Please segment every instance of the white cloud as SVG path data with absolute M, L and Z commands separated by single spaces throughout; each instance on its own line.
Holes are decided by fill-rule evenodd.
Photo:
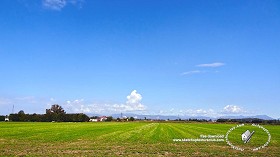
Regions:
M 236 114 L 245 113 L 245 111 L 240 107 L 236 105 L 228 105 L 224 107 L 222 113 L 231 114 Z
M 44 7 L 52 10 L 56 10 L 58 11 L 65 7 L 68 4 L 74 5 L 80 7 L 81 7 L 84 0 L 43 0 L 42 3 Z
M 195 70 L 191 71 L 184 72 L 180 75 L 189 75 L 196 74 L 204 72 L 199 70 L 198 70 Z
M 202 73 L 210 73 L 208 72 L 212 73 L 216 73 L 220 72 L 216 70 L 217 71 L 207 71 L 203 70 L 205 71 L 197 70 L 193 70 L 191 71 L 187 71 L 180 74 L 183 75 L 190 75 Z M 195 66 L 197 67 L 208 67 L 212 68 L 224 66 L 226 64 L 224 63 L 217 62 L 213 63 L 207 64 L 201 64 Z
M 136 92 L 138 91 L 134 90 L 130 93 L 131 94 L 127 96 L 127 99 L 126 104 L 114 104 L 113 106 L 115 110 L 120 111 L 142 111 L 146 109 L 146 107 L 142 104 L 141 103 L 142 98 L 141 94 L 140 94 Z
M 61 106 L 64 107 L 64 110 L 69 113 L 75 113 L 88 112 L 89 110 L 89 108 L 84 106 L 84 99 L 75 99 L 77 100 L 69 101 L 71 100 L 66 101 L 66 104 Z
M 206 109 L 186 109 L 188 110 L 183 111 L 185 110 L 180 111 L 181 113 L 189 116 L 205 116 L 216 117 L 217 115 L 217 113 L 212 109 L 204 110 Z
M 166 110 L 162 109 L 154 111 L 155 112 L 149 112 L 145 114 L 163 115 L 177 115 L 178 114 L 176 110 L 173 108 L 169 109 L 171 110 Z
M 240 107 L 236 105 L 227 105 L 221 110 L 207 109 L 194 109 L 180 110 L 180 114 L 188 116 L 203 116 L 214 117 L 218 117 L 233 114 L 248 114 L 249 112 Z
M 47 8 L 54 10 L 60 10 L 64 7 L 66 6 L 67 2 L 66 0 L 43 0 L 43 5 L 46 9 Z
M 142 98 L 141 94 L 137 93 L 137 91 L 135 90 L 133 90 L 130 95 L 127 96 L 127 99 L 126 104 L 130 106 L 137 106 L 141 107 L 139 108 L 140 110 L 142 106 L 143 108 L 143 105 L 141 103 Z
M 74 5 L 80 5 L 85 1 L 83 0 L 68 0 L 69 2 L 70 3 Z
M 65 106 L 65 108 L 66 112 L 79 113 L 98 113 L 102 114 L 102 113 L 106 114 L 110 113 L 129 112 L 142 111 L 146 110 L 146 108 L 142 103 L 141 105 L 142 95 L 136 92 L 138 91 L 134 90 L 127 96 L 127 100 L 126 103 L 103 104 L 102 103 L 96 104 L 98 103 L 88 103 L 83 100 L 84 99 L 79 99 L 72 101 L 68 100 L 64 105 L 61 106 Z
M 212 67 L 212 68 L 224 66 L 226 64 L 224 63 L 217 62 L 208 64 L 203 64 L 195 65 L 198 67 Z

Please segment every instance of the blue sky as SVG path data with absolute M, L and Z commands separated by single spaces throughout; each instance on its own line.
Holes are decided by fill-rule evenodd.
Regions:
M 43 113 L 52 104 L 59 103 L 68 112 L 78 112 L 104 114 L 127 112 L 147 114 L 210 116 L 216 117 L 224 115 L 256 115 L 265 114 L 275 118 L 279 118 L 280 92 L 280 2 L 276 0 L 259 1 L 253 0 L 212 1 L 202 0 L 190 1 L 186 0 L 78 0 L 1 0 L 0 5 L 0 114 L 6 115 L 12 112 L 12 106 L 15 106 L 14 113 L 23 110 L 27 113 Z

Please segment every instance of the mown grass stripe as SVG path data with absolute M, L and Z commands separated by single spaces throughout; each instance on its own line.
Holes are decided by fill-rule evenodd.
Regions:
M 227 130 L 237 124 L 219 124 L 197 123 L 177 123 L 137 122 L 129 123 L 114 122 L 110 123 L 0 123 L 0 156 L 71 156 L 75 155 L 82 156 L 249 156 L 279 156 L 280 136 L 279 132 L 280 126 L 273 126 L 269 125 L 263 126 L 269 130 L 272 136 L 271 142 L 269 146 L 257 152 L 241 152 L 231 149 L 226 143 L 218 142 L 173 142 L 172 138 L 199 138 L 199 134 L 225 134 Z M 262 134 L 258 137 L 261 139 L 267 135 Z M 240 139 L 239 132 L 235 133 L 231 135 L 237 134 Z

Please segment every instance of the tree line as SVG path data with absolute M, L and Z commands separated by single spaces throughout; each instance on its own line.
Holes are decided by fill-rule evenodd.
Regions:
M 277 121 L 276 119 L 272 120 L 266 120 L 255 118 L 245 118 L 241 119 L 217 119 L 217 122 L 224 123 L 249 123 L 264 124 L 275 124 L 279 125 L 280 124 L 280 120 L 278 119 Z
M 4 116 L 0 115 L 0 121 L 5 121 L 6 116 Z
M 64 109 L 60 105 L 56 104 L 53 104 L 50 109 L 46 109 L 46 113 L 44 114 L 35 114 L 37 113 L 30 114 L 24 114 L 26 113 L 22 110 L 21 110 L 17 113 L 13 113 L 8 116 L 2 116 L 0 114 L 0 121 L 5 121 L 5 117 L 6 119 L 8 117 L 9 121 L 22 122 L 86 122 L 90 120 L 91 119 L 99 119 L 99 117 L 97 116 L 89 117 L 85 114 L 83 113 L 67 114 Z M 108 116 L 104 121 L 108 122 L 109 121 L 117 121 L 121 122 L 128 121 L 132 121 L 136 120 L 132 117 L 128 118 L 120 118 L 114 119 L 112 116 Z
M 67 114 L 61 106 L 57 104 L 53 104 L 50 109 L 46 109 L 46 113 L 44 114 L 35 114 L 37 113 L 31 114 L 25 114 L 23 110 L 22 110 L 15 114 L 10 114 L 9 116 L 9 120 L 12 121 L 32 122 L 53 122 L 51 121 L 60 122 L 84 122 L 89 120 L 89 117 L 85 114 L 81 113 L 73 114 Z M 0 116 L 0 119 L 3 119 L 3 117 L 1 118 Z

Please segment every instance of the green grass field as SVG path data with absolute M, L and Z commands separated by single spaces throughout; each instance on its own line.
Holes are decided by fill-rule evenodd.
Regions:
M 233 150 L 225 141 L 219 142 L 185 142 L 173 141 L 173 139 L 200 138 L 200 135 L 226 135 L 228 130 L 238 124 L 219 124 L 197 123 L 178 123 L 136 122 L 111 122 L 91 123 L 87 122 L 83 123 L 41 123 L 37 122 L 31 123 L 0 122 L 0 155 L 3 156 L 280 156 L 280 126 L 272 125 L 264 125 L 265 128 L 268 129 L 271 135 L 271 140 L 268 146 L 258 151 L 247 150 L 243 151 Z M 246 147 L 252 146 L 254 144 L 259 145 L 264 143 L 267 139 L 267 134 L 260 132 L 259 136 L 255 136 Z M 233 144 L 241 146 L 243 143 L 234 142 L 234 140 L 239 141 L 241 131 L 237 129 L 228 136 Z

